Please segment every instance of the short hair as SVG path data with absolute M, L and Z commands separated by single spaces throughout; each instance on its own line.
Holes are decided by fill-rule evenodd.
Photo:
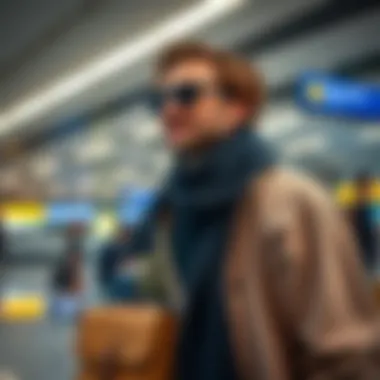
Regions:
M 263 77 L 260 71 L 246 59 L 234 53 L 224 50 L 212 47 L 206 44 L 195 42 L 181 42 L 168 47 L 158 58 L 157 67 L 157 76 L 163 75 L 175 66 L 184 62 L 194 60 L 201 60 L 211 63 L 215 68 L 217 72 L 217 78 L 219 86 L 228 93 L 230 97 L 243 103 L 248 108 L 248 118 L 256 118 L 261 111 L 265 100 L 265 86 Z

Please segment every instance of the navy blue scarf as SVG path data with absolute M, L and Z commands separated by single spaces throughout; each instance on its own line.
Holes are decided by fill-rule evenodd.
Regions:
M 241 128 L 229 138 L 219 142 L 206 152 L 194 158 L 181 158 L 171 176 L 164 197 L 169 204 L 173 221 L 173 248 L 175 259 L 187 298 L 187 305 L 178 354 L 178 380 L 237 380 L 229 341 L 224 305 L 225 297 L 222 286 L 222 271 L 225 251 L 233 214 L 237 203 L 250 180 L 272 166 L 275 160 L 273 154 L 258 136 L 250 132 L 248 128 Z

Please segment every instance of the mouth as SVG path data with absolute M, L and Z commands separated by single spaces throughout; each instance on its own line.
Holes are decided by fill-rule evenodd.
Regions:
M 185 122 L 180 121 L 176 121 L 174 122 L 170 122 L 166 124 L 166 133 L 170 140 L 171 139 L 176 139 L 180 138 L 186 133 L 187 129 Z

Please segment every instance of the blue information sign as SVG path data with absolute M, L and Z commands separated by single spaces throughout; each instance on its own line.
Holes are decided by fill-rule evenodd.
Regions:
M 304 108 L 310 111 L 324 114 L 367 120 L 380 120 L 380 86 L 368 83 L 361 83 L 319 73 L 306 73 L 300 77 L 297 86 L 297 92 L 296 94 L 298 103 Z
M 95 215 L 95 208 L 92 204 L 84 202 L 58 202 L 49 204 L 47 208 L 47 223 L 53 225 L 60 225 L 72 223 L 77 222 L 81 222 L 85 223 L 90 222 L 94 219 Z
M 126 223 L 131 224 L 135 224 L 139 223 L 144 215 L 148 210 L 155 199 L 155 195 L 153 191 L 149 189 L 129 189 L 121 201 L 118 212 L 120 221 Z

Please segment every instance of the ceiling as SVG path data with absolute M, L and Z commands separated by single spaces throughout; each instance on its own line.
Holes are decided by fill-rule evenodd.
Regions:
M 146 87 L 154 54 L 146 56 L 142 59 L 78 93 L 52 105 L 42 113 L 10 125 L 3 121 L 21 105 L 39 97 L 63 79 L 85 69 L 118 46 L 131 43 L 165 21 L 202 4 L 202 1 L 170 0 L 151 1 L 99 0 L 68 0 L 64 2 L 56 0 L 2 0 L 0 4 L 0 24 L 3 31 L 0 35 L 0 140 L 11 158 L 4 170 L 9 182 L 16 182 L 15 177 L 36 179 L 36 193 L 50 189 L 56 194 L 88 193 L 94 196 L 111 196 L 121 187 L 131 183 L 151 185 L 158 180 L 170 160 L 161 143 L 156 120 L 145 108 L 141 89 Z M 371 0 L 361 2 L 333 0 L 291 0 L 284 2 L 273 0 L 246 0 L 242 4 L 192 31 L 189 35 L 243 52 L 262 69 L 270 89 L 270 101 L 260 124 L 264 134 L 283 152 L 286 161 L 306 165 L 316 172 L 333 173 L 351 172 L 377 159 L 380 137 L 375 125 L 332 121 L 328 119 L 312 118 L 301 113 L 292 102 L 292 91 L 296 77 L 306 69 L 321 69 L 362 78 L 379 78 L 380 39 L 376 38 L 380 21 L 380 8 Z M 30 152 L 18 157 L 20 146 L 34 147 Z M 356 165 L 349 165 L 353 151 L 357 152 Z
M 0 10 L 5 31 L 2 43 L 4 47 L 0 56 L 0 81 L 1 85 L 0 104 L 5 113 L 27 100 L 31 99 L 65 78 L 69 77 L 104 56 L 115 47 L 133 40 L 147 29 L 196 2 L 192 0 L 162 0 L 155 2 L 148 0 L 133 1 L 117 0 L 71 0 L 62 2 L 58 0 L 18 0 L 14 2 L 6 1 Z M 63 114 L 79 109 L 83 109 L 84 102 L 79 108 L 66 108 L 63 101 Z M 26 120 L 19 126 L 21 131 L 32 125 L 31 120 Z M 79 93 L 76 102 L 89 94 L 85 93 Z M 37 124 L 41 124 L 40 118 Z
M 217 4 L 216 10 L 223 4 L 236 3 L 240 5 L 219 16 L 216 21 L 205 23 L 190 34 L 195 37 L 204 39 L 220 45 L 232 46 L 238 42 L 274 28 L 285 20 L 302 15 L 304 11 L 324 1 L 322 0 L 311 0 L 305 6 L 303 0 L 290 0 L 286 2 L 255 0 L 196 0 L 162 0 L 155 2 L 148 0 L 139 1 L 111 0 L 90 0 L 86 6 L 81 2 L 72 0 L 71 9 L 61 9 L 66 16 L 57 21 L 59 5 L 51 14 L 55 21 L 54 27 L 45 26 L 46 37 L 37 34 L 38 27 L 34 28 L 37 38 L 23 49 L 21 41 L 18 55 L 12 55 L 2 59 L 7 63 L 0 67 L 0 109 L 4 110 L 0 118 L 0 136 L 37 130 L 58 123 L 69 116 L 91 111 L 110 101 L 128 93 L 132 93 L 146 83 L 149 78 L 151 63 L 153 55 L 148 56 L 134 64 L 117 70 L 106 77 L 50 106 L 43 112 L 35 114 L 26 111 L 27 116 L 14 122 L 15 117 L 26 104 L 35 103 L 35 110 L 39 105 L 37 100 L 50 93 L 51 89 L 72 77 L 90 68 L 93 63 L 103 59 L 120 46 L 127 45 L 153 29 L 160 26 L 163 22 L 204 4 Z M 25 32 L 22 19 L 14 30 L 10 30 L 8 35 L 13 35 L 17 30 Z M 36 5 L 35 12 L 39 13 L 41 8 Z M 46 14 L 45 25 L 49 18 Z M 2 14 L 6 17 L 6 8 Z M 78 83 L 83 76 L 79 75 Z M 45 11 L 49 13 L 49 6 Z

